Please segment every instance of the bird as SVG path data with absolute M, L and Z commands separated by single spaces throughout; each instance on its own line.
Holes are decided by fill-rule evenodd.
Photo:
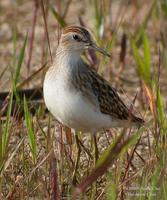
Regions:
M 58 121 L 63 125 L 78 131 L 90 132 L 94 133 L 101 130 L 113 128 L 129 127 L 134 126 L 140 127 L 144 124 L 144 120 L 141 118 L 133 114 L 120 97 L 116 89 L 112 87 L 110 83 L 101 76 L 99 75 L 97 71 L 83 60 L 82 55 L 87 49 L 92 49 L 108 57 L 111 55 L 97 45 L 93 35 L 89 30 L 81 26 L 71 25 L 73 26 L 68 26 L 63 29 L 61 35 L 54 59 L 45 76 L 43 86 L 44 100 L 47 108 Z

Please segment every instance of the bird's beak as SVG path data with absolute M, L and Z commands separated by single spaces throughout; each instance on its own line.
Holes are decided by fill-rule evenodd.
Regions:
M 111 55 L 109 54 L 101 48 L 99 47 L 94 43 L 92 45 L 91 43 L 91 48 L 101 53 L 106 56 L 111 57 Z

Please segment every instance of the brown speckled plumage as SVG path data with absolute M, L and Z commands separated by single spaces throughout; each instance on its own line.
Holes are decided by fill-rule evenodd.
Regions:
M 100 107 L 101 112 L 105 114 L 107 114 L 116 119 L 123 120 L 128 120 L 132 122 L 135 122 L 140 124 L 144 123 L 144 120 L 135 116 L 134 115 L 127 107 L 121 99 L 118 94 L 116 90 L 111 86 L 109 82 L 108 82 L 99 75 L 95 70 L 84 63 L 82 63 L 83 69 L 81 66 L 79 69 L 74 77 L 73 82 L 74 86 L 79 90 L 82 91 L 83 95 L 86 94 L 90 101 L 93 102 L 93 98 L 97 100 Z

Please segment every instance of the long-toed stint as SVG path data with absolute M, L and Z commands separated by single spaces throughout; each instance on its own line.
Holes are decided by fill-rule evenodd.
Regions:
M 60 42 L 58 46 L 55 58 L 53 63 L 46 74 L 44 82 L 44 99 L 47 107 L 57 120 L 66 126 L 67 126 L 76 130 L 96 132 L 97 130 L 106 129 L 114 127 L 126 127 L 135 125 L 139 126 L 145 122 L 140 118 L 136 117 L 124 103 L 120 98 L 115 89 L 111 87 L 110 83 L 104 79 L 91 67 L 82 60 L 81 55 L 86 49 L 93 49 L 101 53 L 106 56 L 110 57 L 110 55 L 102 49 L 98 47 L 89 31 L 82 27 L 76 26 L 69 26 L 64 29 L 61 35 Z

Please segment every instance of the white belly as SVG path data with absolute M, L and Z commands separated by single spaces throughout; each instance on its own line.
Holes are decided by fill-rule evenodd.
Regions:
M 63 124 L 71 128 L 73 128 L 79 130 L 89 131 L 93 131 L 104 128 L 108 128 L 111 127 L 112 121 L 110 116 L 101 113 L 99 107 L 97 107 L 83 97 L 81 93 L 76 91 L 72 90 L 69 91 L 68 87 L 65 82 L 60 79 L 56 80 L 49 80 L 47 77 L 44 82 L 44 99 L 47 107 L 52 114 L 53 114 L 55 118 Z

